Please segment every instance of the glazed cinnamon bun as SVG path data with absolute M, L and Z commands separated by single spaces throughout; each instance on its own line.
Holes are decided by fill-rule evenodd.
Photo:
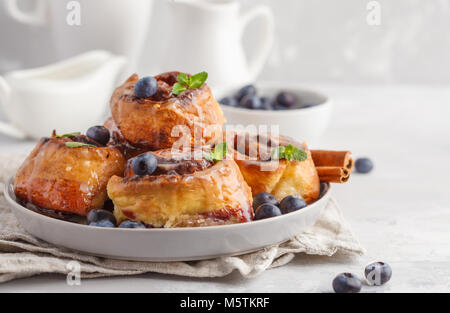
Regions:
M 253 196 L 262 192 L 267 192 L 272 194 L 280 201 L 287 196 L 292 195 L 300 195 L 308 204 L 318 199 L 320 191 L 320 181 L 312 158 L 311 153 L 305 143 L 301 144 L 288 137 L 283 136 L 275 137 L 271 136 L 265 137 L 244 132 L 226 132 L 228 144 L 236 148 L 234 157 L 246 182 L 251 188 Z M 272 160 L 271 151 L 271 147 L 286 146 L 290 144 L 306 152 L 307 156 L 306 161 L 299 161 L 282 159 L 278 160 Z
M 134 147 L 150 150 L 157 150 L 172 147 L 184 135 L 192 146 L 196 137 L 200 139 L 195 144 L 200 145 L 217 143 L 221 136 L 222 125 L 225 121 L 220 107 L 206 84 L 198 88 L 188 89 L 176 96 L 172 92 L 173 85 L 177 82 L 177 76 L 180 72 L 167 72 L 154 77 L 158 85 L 157 93 L 147 98 L 139 98 L 134 95 L 134 87 L 139 80 L 138 74 L 134 74 L 122 85 L 115 90 L 111 98 L 110 105 L 112 117 L 118 129 L 127 143 Z
M 54 137 L 48 138 L 42 138 L 18 170 L 14 180 L 14 190 L 16 195 L 21 201 L 32 204 L 40 208 L 73 213 L 85 216 L 91 209 L 103 207 L 107 198 L 106 185 L 112 175 L 123 175 L 125 160 L 122 154 L 116 149 L 108 147 L 103 147 L 86 136 L 78 135 L 78 136 L 58 138 Z
M 132 165 L 133 159 L 128 160 L 125 172 L 125 177 L 113 176 L 110 180 L 107 187 L 108 193 L 114 204 L 114 214 L 118 222 L 128 219 L 142 222 L 153 227 L 189 227 L 218 225 L 247 222 L 253 219 L 251 190 L 244 180 L 236 163 L 232 160 L 223 160 L 215 163 L 202 158 L 194 160 L 192 152 L 175 152 L 167 149 L 150 152 L 157 158 L 157 166 L 155 171 L 149 175 L 138 176 L 133 172 Z

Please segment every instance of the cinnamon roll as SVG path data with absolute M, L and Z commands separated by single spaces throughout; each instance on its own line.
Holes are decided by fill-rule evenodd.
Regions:
M 124 139 L 133 147 L 151 150 L 157 150 L 172 147 L 179 140 L 193 145 L 195 138 L 199 138 L 199 142 L 194 143 L 200 145 L 217 143 L 221 136 L 221 131 L 224 120 L 223 114 L 219 105 L 213 96 L 209 87 L 205 84 L 198 88 L 186 90 L 177 96 L 172 93 L 172 87 L 176 83 L 179 72 L 168 72 L 155 76 L 158 86 L 157 92 L 149 98 L 137 98 L 134 93 L 134 88 L 139 79 L 138 75 L 134 74 L 122 85 L 115 90 L 111 98 L 110 105 L 113 119 Z
M 308 204 L 318 199 L 320 191 L 320 181 L 312 158 L 311 153 L 305 143 L 301 144 L 288 137 L 283 136 L 275 137 L 265 137 L 244 132 L 239 133 L 233 132 L 226 132 L 228 144 L 236 148 L 234 156 L 236 161 L 245 180 L 251 188 L 253 196 L 261 192 L 268 192 L 272 194 L 280 201 L 287 196 L 292 195 L 300 195 Z M 271 147 L 282 146 L 286 146 L 290 144 L 307 152 L 307 159 L 304 161 L 297 161 L 293 160 L 289 161 L 284 159 L 276 160 L 271 159 Z
M 134 174 L 131 164 L 133 159 L 128 160 L 125 172 L 125 177 L 113 176 L 108 183 L 107 191 L 114 204 L 114 214 L 118 222 L 128 219 L 142 222 L 153 227 L 189 227 L 230 224 L 250 221 L 253 217 L 251 190 L 244 180 L 236 163 L 232 160 L 223 160 L 216 163 L 202 158 L 193 160 L 193 153 L 174 152 L 169 149 L 165 149 L 147 153 L 153 153 L 157 160 L 157 166 L 155 171 L 149 175 L 138 176 Z
M 112 175 L 122 175 L 125 164 L 125 159 L 117 149 L 101 146 L 84 135 L 67 138 L 42 138 L 18 170 L 14 180 L 14 190 L 17 197 L 23 202 L 32 204 L 40 208 L 73 213 L 85 216 L 91 209 L 103 207 L 107 198 L 106 185 Z M 80 147 L 71 147 L 66 144 L 73 144 Z

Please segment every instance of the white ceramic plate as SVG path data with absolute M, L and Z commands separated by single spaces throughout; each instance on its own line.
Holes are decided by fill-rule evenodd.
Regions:
M 127 229 L 94 227 L 60 220 L 37 213 L 17 203 L 13 190 L 13 177 L 5 184 L 4 194 L 15 215 L 24 229 L 33 235 L 52 244 L 68 248 L 92 255 L 120 259 L 146 261 L 182 261 L 208 259 L 221 256 L 242 254 L 257 250 L 266 246 L 286 241 L 304 231 L 315 223 L 329 199 L 329 186 L 319 200 L 298 211 L 277 217 L 239 224 L 219 226 L 161 229 Z

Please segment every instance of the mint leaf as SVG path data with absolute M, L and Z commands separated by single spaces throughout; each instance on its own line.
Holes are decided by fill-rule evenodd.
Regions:
M 191 76 L 185 73 L 179 73 L 177 76 L 177 82 L 173 85 L 172 89 L 172 93 L 175 95 L 179 95 L 180 94 L 184 91 L 188 89 L 193 89 L 201 87 L 205 82 L 208 76 L 207 72 L 201 72 Z
M 66 137 L 68 138 L 76 136 L 82 134 L 79 132 L 72 132 L 74 133 L 69 133 L 61 135 L 58 135 L 54 137 L 56 138 L 62 138 Z
M 187 90 L 187 88 L 178 82 L 173 85 L 172 92 L 174 95 L 178 95 L 182 93 L 183 91 Z
M 298 161 L 305 161 L 307 158 L 307 153 L 303 150 L 296 147 L 290 144 L 288 145 L 283 147 L 283 146 L 276 147 L 272 149 L 271 153 L 272 159 L 285 159 L 289 161 L 293 160 Z
M 185 73 L 181 73 L 177 75 L 177 80 L 180 84 L 188 87 L 189 86 L 191 82 L 191 78 Z
M 217 162 L 224 159 L 226 157 L 227 151 L 227 144 L 228 143 L 224 142 L 215 146 L 215 147 L 210 153 L 204 154 L 204 158 L 207 160 Z
M 198 88 L 202 86 L 205 82 L 206 81 L 208 76 L 207 72 L 200 72 L 190 77 L 191 79 L 191 81 L 189 85 L 189 88 L 193 89 L 194 88 Z
M 86 146 L 87 147 L 96 147 L 95 145 L 87 144 L 79 142 L 66 142 L 65 145 L 70 148 L 74 148 Z

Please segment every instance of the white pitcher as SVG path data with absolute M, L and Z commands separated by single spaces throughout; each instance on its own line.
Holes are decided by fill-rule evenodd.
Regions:
M 34 0 L 34 10 L 25 11 L 19 7 L 20 0 L 1 0 L 6 5 L 6 10 L 11 17 L 18 22 L 37 27 L 48 27 L 54 43 L 55 54 L 58 59 L 64 59 L 88 51 L 98 49 L 106 50 L 116 54 L 126 56 L 129 61 L 130 70 L 136 70 L 134 64 L 140 56 L 147 34 L 153 4 L 153 0 Z M 74 16 L 80 17 L 78 21 Z
M 52 65 L 34 69 L 15 71 L 6 74 L 4 78 L 0 76 L 0 102 L 3 106 L 9 123 L 0 122 L 0 132 L 18 138 L 38 138 L 51 135 L 52 130 L 56 129 L 59 134 L 77 131 L 84 131 L 91 126 L 101 123 L 105 115 L 109 99 L 115 86 L 118 75 L 126 63 L 126 57 L 117 56 L 105 51 L 92 51 Z
M 169 2 L 170 13 L 167 17 L 167 24 L 170 24 L 171 31 L 165 38 L 168 42 L 168 47 L 164 54 L 161 66 L 162 71 L 174 70 L 195 73 L 205 70 L 209 73 L 208 84 L 216 89 L 235 87 L 253 81 L 263 68 L 273 42 L 274 25 L 272 12 L 269 7 L 263 5 L 257 6 L 244 13 L 240 13 L 240 3 L 235 0 L 223 0 L 219 1 L 205 0 L 173 0 Z M 242 43 L 242 36 L 248 24 L 255 19 L 260 19 L 261 30 L 255 54 L 251 57 L 246 57 Z

